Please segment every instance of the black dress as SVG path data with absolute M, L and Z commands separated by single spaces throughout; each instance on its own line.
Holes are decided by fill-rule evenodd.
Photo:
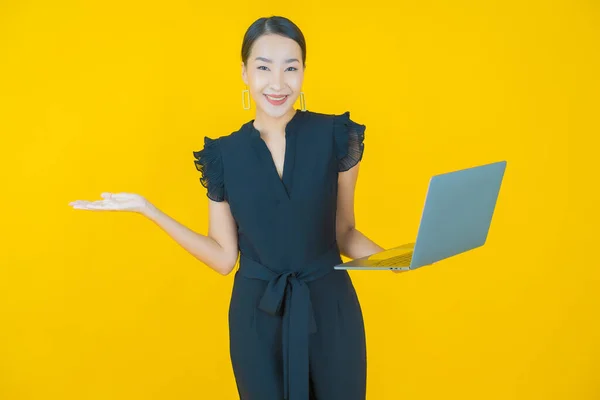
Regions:
M 347 170 L 360 161 L 363 155 L 365 126 L 351 121 L 349 111 L 338 116 L 298 110 L 285 128 L 286 141 L 283 177 L 279 177 L 270 151 L 250 120 L 236 132 L 213 139 L 205 137 L 203 149 L 194 153 L 196 167 L 201 173 L 200 181 L 207 190 L 207 196 L 214 201 L 227 201 L 236 222 L 241 264 L 235 275 L 229 311 L 230 355 L 239 395 L 242 400 L 364 400 L 366 395 L 366 348 L 363 318 L 358 298 L 348 273 L 333 269 L 334 265 L 342 262 L 336 240 L 336 212 L 338 172 Z

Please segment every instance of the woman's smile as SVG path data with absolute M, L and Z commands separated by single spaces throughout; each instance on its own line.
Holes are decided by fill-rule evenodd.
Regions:
M 266 99 L 268 100 L 270 104 L 277 106 L 281 105 L 285 103 L 288 97 L 287 95 L 271 95 L 265 94 Z

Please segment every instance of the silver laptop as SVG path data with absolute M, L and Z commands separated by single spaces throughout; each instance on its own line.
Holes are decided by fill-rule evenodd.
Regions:
M 410 243 L 364 257 L 352 260 L 334 267 L 339 270 L 413 270 L 484 245 L 486 241 L 506 166 L 506 161 L 497 162 L 433 176 L 430 180 L 415 243 Z

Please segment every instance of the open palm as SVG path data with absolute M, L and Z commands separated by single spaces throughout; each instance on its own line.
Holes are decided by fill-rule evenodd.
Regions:
M 99 211 L 120 211 L 141 212 L 146 205 L 147 201 L 144 197 L 137 194 L 121 192 L 122 193 L 111 193 L 105 192 L 101 194 L 102 200 L 93 201 L 79 200 L 73 201 L 68 204 L 76 209 Z

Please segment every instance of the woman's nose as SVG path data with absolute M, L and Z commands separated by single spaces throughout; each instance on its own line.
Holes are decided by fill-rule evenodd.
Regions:
M 272 89 L 278 91 L 283 87 L 283 74 L 279 72 L 275 72 L 272 77 L 271 84 Z

